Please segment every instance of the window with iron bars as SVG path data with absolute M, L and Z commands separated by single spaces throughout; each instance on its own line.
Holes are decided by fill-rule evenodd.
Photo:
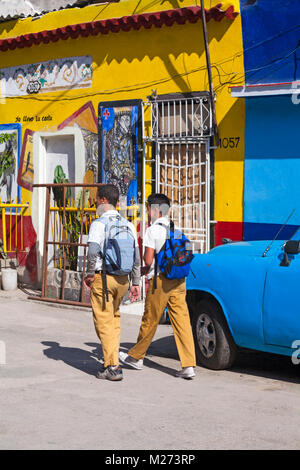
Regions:
M 158 96 L 151 103 L 151 133 L 153 161 L 153 190 L 167 195 L 171 202 L 171 216 L 177 226 L 184 231 L 192 243 L 194 252 L 206 252 L 209 247 L 209 214 L 210 210 L 209 203 L 210 199 L 209 156 L 209 141 L 212 134 L 212 117 L 208 92 L 203 93 L 181 94 Z

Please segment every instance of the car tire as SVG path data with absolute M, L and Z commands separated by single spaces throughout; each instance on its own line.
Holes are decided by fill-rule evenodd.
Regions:
M 192 326 L 195 343 L 196 353 L 198 363 L 203 366 L 210 369 L 217 370 L 226 369 L 232 366 L 237 354 L 237 348 L 234 342 L 220 307 L 214 302 L 205 300 L 201 300 L 197 304 L 194 310 L 192 320 Z

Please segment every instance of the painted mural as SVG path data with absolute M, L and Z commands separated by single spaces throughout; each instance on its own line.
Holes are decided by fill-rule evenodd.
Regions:
M 18 175 L 18 179 L 17 180 L 19 185 L 24 188 L 32 191 L 33 178 L 34 174 L 33 165 L 33 131 L 29 129 L 26 129 L 24 135 L 22 146 Z
M 34 131 L 30 128 L 25 129 L 22 143 L 22 124 L 17 123 L 0 125 L 0 197 L 2 201 L 23 202 L 31 200 L 34 180 L 33 145 Z M 97 120 L 92 102 L 88 101 L 57 126 L 51 128 L 53 135 L 52 142 L 55 148 L 55 133 L 67 127 L 76 127 L 82 133 L 83 147 L 81 168 L 82 172 L 81 180 L 84 184 L 97 182 L 98 174 L 98 137 Z M 7 209 L 7 218 L 6 222 L 8 233 L 9 245 L 12 250 L 9 256 L 13 256 L 17 254 L 20 265 L 25 265 L 31 283 L 37 283 L 37 263 L 36 244 L 37 236 L 33 225 L 32 216 L 26 213 L 23 219 L 23 245 L 27 249 L 26 253 L 21 248 L 21 231 L 20 222 L 16 227 L 16 220 L 11 220 L 11 215 L 16 209 Z M 69 158 L 73 159 L 73 154 L 65 155 L 58 153 L 56 159 L 54 148 L 53 159 L 47 165 L 49 172 L 54 174 L 53 182 L 61 182 L 61 175 L 63 171 L 61 164 L 61 158 L 66 164 L 65 172 L 68 171 L 69 164 L 74 165 L 71 160 L 67 163 Z M 67 193 L 68 200 L 67 205 L 74 205 L 79 207 L 82 202 L 82 195 L 81 190 L 75 197 Z M 85 204 L 93 204 L 96 197 L 96 188 L 85 192 Z M 78 221 L 75 217 L 71 225 L 75 228 L 76 235 L 78 232 Z M 51 196 L 57 205 L 59 202 L 57 194 Z M 21 188 L 30 192 L 28 196 L 23 191 L 21 199 Z M 2 230 L 0 226 L 0 239 L 2 236 Z M 68 153 L 68 147 L 64 150 Z M 26 121 L 21 118 L 22 122 Z
M 137 203 L 139 195 L 137 190 L 138 168 L 138 149 L 139 127 L 139 105 L 128 106 L 116 105 L 106 106 L 110 103 L 99 103 L 99 130 L 101 146 L 100 150 L 101 152 L 100 161 L 102 182 L 115 184 L 119 189 L 121 198 L 125 199 L 128 205 L 133 205 Z
M 19 195 L 17 180 L 17 175 L 20 155 L 21 135 L 21 126 L 18 124 L 9 124 L 7 125 L 0 125 L 0 199 L 3 201 L 8 201 L 17 202 Z
M 71 57 L 32 64 L 21 65 L 19 66 L 4 68 L 0 70 L 1 84 L 1 96 L 7 98 L 41 92 L 50 92 L 73 88 L 89 87 L 92 86 L 92 56 L 82 56 L 80 57 Z
M 93 183 L 98 182 L 98 137 L 97 120 L 94 108 L 92 102 L 89 101 L 75 112 L 58 126 L 58 131 L 68 126 L 74 126 L 80 128 L 83 136 L 85 147 L 85 172 L 82 176 L 82 183 Z M 95 200 L 96 196 L 96 190 L 94 189 L 89 191 L 90 200 Z
M 80 108 L 58 126 L 58 131 L 68 126 L 76 126 L 80 128 L 84 139 L 86 152 L 85 157 L 86 172 L 88 171 L 92 171 L 94 176 L 92 182 L 96 182 L 98 173 L 98 139 L 97 120 L 92 102 L 88 102 Z
M 97 182 L 98 174 L 98 143 L 97 120 L 93 104 L 89 101 L 58 125 L 57 130 L 61 130 L 68 126 L 79 128 L 82 133 L 85 147 L 85 154 L 83 157 L 85 161 L 85 172 L 82 176 L 82 181 L 86 183 L 92 183 Z M 30 129 L 26 128 L 24 134 L 23 141 L 21 150 L 17 181 L 19 186 L 32 192 L 32 186 L 34 179 L 33 152 L 33 140 L 34 132 Z

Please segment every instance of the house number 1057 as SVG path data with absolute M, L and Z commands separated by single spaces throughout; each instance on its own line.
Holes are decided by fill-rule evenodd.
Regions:
M 237 148 L 239 144 L 240 140 L 240 137 L 225 137 L 220 139 L 220 148 L 225 148 L 223 149 L 231 148 L 229 149 Z

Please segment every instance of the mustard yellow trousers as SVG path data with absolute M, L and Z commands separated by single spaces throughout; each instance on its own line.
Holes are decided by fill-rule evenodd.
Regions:
M 186 302 L 186 284 L 185 279 L 173 280 L 166 279 L 162 274 L 157 277 L 157 288 L 153 290 L 153 279 L 150 280 L 145 302 L 145 309 L 136 345 L 129 350 L 128 354 L 136 360 L 143 359 L 155 333 L 160 319 L 165 308 L 167 307 L 182 368 L 185 367 L 196 367 L 195 349 L 188 308 Z
M 127 293 L 129 285 L 128 276 L 119 276 L 107 275 L 107 285 L 109 300 L 104 302 L 104 295 L 103 282 L 101 273 L 95 274 L 95 279 L 91 286 L 91 302 L 92 306 L 94 323 L 96 332 L 101 342 L 104 360 L 104 366 L 119 365 L 119 352 L 121 328 L 120 313 L 119 309 L 122 299 Z

